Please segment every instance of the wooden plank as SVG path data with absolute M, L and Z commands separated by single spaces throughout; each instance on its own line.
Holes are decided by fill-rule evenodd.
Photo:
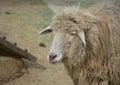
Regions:
M 11 43 L 4 39 L 0 38 L 0 49 L 2 52 L 5 51 L 9 54 L 13 54 L 23 58 L 25 58 L 35 62 L 35 61 L 38 59 L 26 51 L 22 49 Z

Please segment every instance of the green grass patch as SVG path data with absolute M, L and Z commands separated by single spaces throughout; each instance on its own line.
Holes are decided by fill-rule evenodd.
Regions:
M 92 5 L 96 3 L 97 2 L 94 2 L 90 0 L 91 1 L 87 1 L 81 0 L 83 1 L 79 0 L 68 0 L 62 1 L 58 0 L 60 1 L 54 1 L 54 3 L 52 4 L 63 6 L 67 6 L 80 5 L 80 7 L 86 8 L 91 6 Z
M 94 4 L 96 3 L 92 2 L 84 2 L 84 1 L 80 3 L 80 6 L 84 8 L 87 8 L 93 5 Z
M 42 29 L 48 26 L 49 25 L 50 25 L 53 15 L 54 15 L 52 11 L 51 12 L 51 8 L 50 10 L 49 8 L 44 6 L 43 9 L 44 10 L 38 10 L 37 13 L 38 15 L 39 13 L 40 19 L 39 21 L 35 23 L 35 26 L 38 28 L 42 28 Z

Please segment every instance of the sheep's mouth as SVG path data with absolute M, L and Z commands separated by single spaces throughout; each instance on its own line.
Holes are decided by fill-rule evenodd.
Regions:
M 61 62 L 59 61 L 49 61 L 50 64 L 55 64 Z

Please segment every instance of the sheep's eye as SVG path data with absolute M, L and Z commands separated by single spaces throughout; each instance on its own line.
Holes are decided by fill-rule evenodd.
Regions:
M 75 30 L 74 32 L 73 32 L 69 35 L 74 36 L 76 35 L 76 34 Z

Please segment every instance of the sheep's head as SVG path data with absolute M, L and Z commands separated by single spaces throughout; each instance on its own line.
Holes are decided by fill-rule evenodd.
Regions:
M 50 63 L 56 63 L 63 60 L 65 57 L 68 58 L 73 58 L 76 53 L 80 54 L 83 48 L 85 47 L 86 43 L 85 38 L 85 34 L 83 29 L 81 29 L 79 25 L 77 25 L 78 23 L 77 18 L 71 17 L 72 16 L 58 15 L 60 16 L 55 16 L 57 17 L 53 19 L 53 21 L 50 26 L 49 26 L 39 33 L 42 34 L 48 33 L 52 32 L 53 34 L 53 39 L 50 50 L 48 55 L 48 59 Z M 79 53 L 78 51 L 79 49 Z

